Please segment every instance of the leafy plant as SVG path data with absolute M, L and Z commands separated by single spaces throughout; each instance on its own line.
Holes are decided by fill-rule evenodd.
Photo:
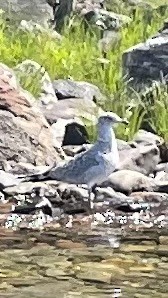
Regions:
M 155 10 L 150 16 L 141 9 L 137 9 L 132 22 L 126 27 L 121 30 L 121 38 L 117 46 L 107 52 L 106 61 L 106 65 L 103 61 L 103 68 L 102 66 L 103 56 L 98 46 L 99 34 L 95 31 L 88 30 L 86 33 L 82 22 L 75 18 L 74 26 L 64 27 L 63 37 L 61 41 L 43 33 L 36 34 L 29 32 L 24 32 L 13 26 L 10 27 L 0 14 L 0 60 L 9 66 L 14 67 L 26 59 L 30 59 L 35 61 L 44 67 L 52 79 L 72 77 L 75 80 L 81 80 L 90 82 L 97 85 L 108 98 L 101 106 L 104 110 L 110 110 L 116 112 L 122 117 L 128 116 L 130 123 L 127 129 L 120 126 L 117 130 L 118 137 L 123 138 L 127 140 L 132 138 L 133 134 L 138 130 L 143 120 L 147 107 L 144 106 L 141 100 L 137 100 L 137 95 L 130 96 L 122 71 L 122 56 L 124 51 L 138 43 L 142 42 L 157 32 L 161 28 L 166 17 L 161 15 Z M 159 133 L 164 135 L 167 139 L 167 122 L 164 108 L 167 112 L 166 101 L 166 95 L 161 94 L 160 98 L 156 98 L 151 115 L 151 121 Z M 37 98 L 40 91 L 39 78 L 37 73 L 37 76 L 20 76 L 20 84 Z M 130 13 L 123 1 L 123 6 L 118 6 L 117 11 L 122 13 L 124 8 L 126 13 Z M 91 125 L 89 129 L 90 139 L 94 139 L 95 133 Z M 131 104 L 135 96 L 136 105 Z M 163 114 L 165 120 L 161 119 Z

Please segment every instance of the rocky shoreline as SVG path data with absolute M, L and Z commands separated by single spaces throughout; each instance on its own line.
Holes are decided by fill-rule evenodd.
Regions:
M 52 80 L 45 68 L 34 61 L 27 59 L 18 64 L 12 69 L 1 62 L 0 67 L 0 132 L 1 136 L 0 147 L 0 203 L 1 225 L 8 227 L 18 227 L 25 226 L 25 215 L 28 219 L 27 228 L 43 227 L 51 221 L 61 222 L 65 225 L 71 225 L 74 219 L 81 222 L 84 217 L 87 223 L 89 218 L 87 205 L 88 195 L 84 187 L 47 179 L 47 173 L 53 167 L 74 158 L 77 154 L 86 150 L 91 146 L 89 139 L 88 131 L 85 126 L 86 120 L 95 125 L 98 116 L 103 112 L 102 103 L 107 100 L 107 96 L 103 94 L 97 86 L 85 81 L 76 81 L 71 78 Z M 117 139 L 120 158 L 120 168 L 115 172 L 103 183 L 95 188 L 96 199 L 95 204 L 95 224 L 114 223 L 120 224 L 126 214 L 126 222 L 136 222 L 140 225 L 157 224 L 167 225 L 168 183 L 168 145 L 162 138 L 151 132 L 140 129 L 129 142 Z M 150 82 L 154 80 L 159 82 L 161 71 L 167 85 L 167 75 L 168 43 L 167 20 L 163 27 L 156 36 L 126 51 L 123 55 L 123 73 L 127 73 L 131 81 L 131 86 L 138 88 L 143 86 L 151 88 Z M 93 1 L 85 3 L 78 1 L 75 7 L 68 7 L 72 12 L 84 18 L 90 24 L 94 20 L 94 25 L 103 30 L 98 44 L 104 53 L 108 52 L 109 47 L 113 48 L 114 44 L 119 42 L 120 38 L 118 34 L 120 28 L 129 24 L 131 18 L 108 11 L 101 1 Z M 22 89 L 21 84 L 24 75 L 31 76 L 38 80 L 39 86 L 38 98 L 34 98 L 28 91 Z M 42 32 L 48 34 L 46 28 L 32 20 L 21 20 L 19 30 L 31 32 Z M 56 26 L 60 9 L 54 6 L 55 1 L 48 1 L 40 7 L 49 5 L 53 8 L 54 18 L 53 22 Z M 61 41 L 62 37 L 59 32 L 53 31 L 54 26 L 48 31 L 51 36 Z M 40 223 L 32 224 L 32 218 L 38 218 L 39 215 L 42 219 Z M 12 4 L 12 11 L 16 6 Z
M 69 80 L 58 80 L 52 83 L 46 71 L 43 79 L 42 91 L 38 101 L 19 86 L 15 73 L 5 65 L 1 64 L 0 88 L 0 108 L 1 147 L 0 154 L 1 166 L 0 173 L 1 181 L 0 185 L 1 195 L 1 219 L 7 220 L 6 226 L 13 226 L 22 225 L 22 215 L 29 214 L 33 215 L 41 212 L 44 214 L 43 223 L 55 219 L 59 222 L 64 218 L 69 221 L 69 216 L 74 216 L 80 214 L 89 218 L 87 202 L 88 197 L 87 190 L 82 187 L 52 180 L 48 180 L 46 174 L 52 167 L 73 158 L 79 153 L 91 146 L 86 140 L 87 132 L 79 117 L 86 112 L 88 117 L 93 117 L 93 111 L 96 107 L 95 101 L 103 97 L 98 88 L 85 82 L 77 82 Z M 166 145 L 163 139 L 156 135 L 141 129 L 129 143 L 118 139 L 118 146 L 120 158 L 120 167 L 117 172 L 112 173 L 107 180 L 95 189 L 96 196 L 95 207 L 95 220 L 99 223 L 109 223 L 115 221 L 115 216 L 130 215 L 138 212 L 139 222 L 146 222 L 146 215 L 151 222 L 153 213 L 153 220 L 157 220 L 155 215 L 160 217 L 162 222 L 167 223 L 167 215 L 166 208 L 168 201 L 168 165 Z M 17 71 L 27 64 L 30 68 L 31 61 L 24 61 L 21 66 L 16 67 Z M 82 100 L 84 109 L 77 109 Z M 99 113 L 103 112 L 99 108 Z

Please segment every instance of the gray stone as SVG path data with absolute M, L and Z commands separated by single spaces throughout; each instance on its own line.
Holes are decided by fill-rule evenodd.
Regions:
M 152 80 L 160 81 L 161 77 L 161 72 L 164 77 L 168 74 L 168 34 L 164 29 L 163 33 L 162 31 L 156 36 L 147 40 L 145 43 L 141 43 L 127 50 L 123 55 L 123 73 L 128 75 L 128 78 L 133 78 L 133 81 L 131 83 L 135 89 L 139 90 L 144 86 L 151 86 Z
M 87 99 L 88 101 L 90 100 L 96 102 L 101 102 L 105 100 L 106 98 L 100 91 L 98 87 L 90 83 L 82 81 L 74 81 L 69 79 L 65 80 L 60 79 L 53 81 L 53 86 L 55 90 L 56 95 L 58 99 L 77 98 Z
M 28 20 L 32 20 L 36 22 L 45 22 L 50 18 L 52 18 L 52 10 L 48 4 L 47 5 L 46 0 L 4 0 L 6 1 L 1 1 L 0 6 L 5 12 L 5 15 L 13 18 L 16 20 L 21 20 L 23 19 Z
M 11 173 L 18 176 L 16 177 L 20 177 L 22 178 L 31 176 L 36 175 L 43 175 L 47 173 L 51 169 L 53 165 L 51 166 L 35 166 L 32 164 L 28 163 L 24 163 L 20 162 L 20 163 L 15 164 L 7 171 L 11 171 L 9 172 Z
M 55 31 L 51 28 L 50 28 L 48 24 L 43 26 L 31 20 L 30 21 L 22 20 L 19 25 L 18 28 L 20 30 L 26 32 L 31 32 L 35 34 L 43 33 L 43 34 L 47 35 L 51 38 L 56 39 L 61 41 L 62 37 L 59 33 Z
M 155 180 L 156 181 L 168 181 L 168 172 L 163 171 L 159 171 L 156 173 Z
M 168 162 L 164 163 L 159 163 L 156 167 L 156 172 L 160 172 L 161 171 L 167 173 L 168 173 Z
M 63 146 L 63 151 L 64 149 L 65 154 L 71 157 L 74 157 L 75 155 L 85 151 L 90 148 L 91 148 L 92 145 L 90 144 L 85 144 L 81 146 L 75 146 L 77 145 L 73 146 L 69 145 Z
M 50 103 L 55 102 L 57 102 L 57 96 L 56 98 L 55 92 L 48 73 L 47 72 L 44 67 L 43 67 L 36 62 L 32 60 L 27 60 L 29 59 L 25 60 L 21 63 L 17 65 L 14 69 L 19 79 L 21 79 L 29 77 L 29 76 L 34 77 L 35 80 L 37 80 L 37 85 L 38 83 L 41 90 L 41 91 L 38 98 L 41 103 L 46 106 L 47 105 Z
M 148 177 L 141 173 L 135 171 L 127 170 L 121 170 L 111 174 L 107 180 L 101 184 L 102 187 L 106 187 L 110 186 L 111 187 L 115 190 L 124 193 L 129 194 L 133 192 L 134 191 L 143 190 L 152 191 L 156 188 L 156 184 L 154 180 L 154 179 Z
M 58 119 L 56 123 L 52 124 L 51 128 L 52 128 L 54 138 L 58 141 L 61 146 L 76 145 L 81 145 L 86 143 L 88 139 L 88 134 L 84 125 L 84 123 L 83 123 L 77 119 L 73 120 L 74 119 L 70 120 L 61 119 L 62 118 Z
M 159 163 L 160 159 L 159 150 L 157 146 L 155 145 L 138 145 L 137 147 L 129 149 L 124 149 L 119 151 L 120 157 L 120 161 L 119 170 L 124 169 L 137 171 L 146 175 L 150 175 L 149 174 L 154 172 L 158 163 Z
M 149 192 L 143 191 L 145 192 L 135 192 L 130 195 L 130 197 L 134 197 L 132 198 L 139 200 L 143 200 L 144 202 L 148 202 L 152 203 L 157 204 L 157 206 L 163 203 L 168 203 L 168 195 L 167 193 L 153 192 Z
M 152 144 L 157 146 L 160 147 L 164 142 L 163 138 L 162 138 L 157 135 L 147 131 L 143 130 L 139 130 L 135 135 L 132 141 L 128 143 L 131 145 L 133 141 L 134 142 L 138 144 L 148 145 L 152 145 Z
M 10 173 L 6 173 L 5 171 L 1 170 L 0 171 L 0 189 L 3 189 L 7 187 L 18 185 L 21 183 L 22 179 L 19 179 L 12 174 Z
M 85 98 L 67 98 L 69 99 L 59 101 L 56 103 L 52 103 L 47 106 L 47 110 L 45 107 L 41 107 L 41 110 L 48 121 L 51 124 L 55 123 L 59 119 L 71 120 L 74 119 L 74 122 L 78 117 L 78 120 L 83 118 L 89 121 L 92 121 L 96 123 L 97 116 L 104 111 L 100 108 L 98 108 L 96 104 L 92 101 Z
M 60 100 L 56 103 L 50 103 L 46 108 L 41 106 L 41 110 L 48 121 L 52 126 L 53 139 L 54 139 L 61 145 L 80 145 L 84 144 L 88 142 L 88 133 L 84 124 L 88 123 L 88 126 L 97 122 L 97 116 L 101 114 L 103 110 L 97 106 L 94 102 L 85 98 L 69 98 L 64 100 Z

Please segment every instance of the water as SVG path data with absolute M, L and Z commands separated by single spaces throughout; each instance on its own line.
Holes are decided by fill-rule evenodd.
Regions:
M 28 230 L 23 228 L 17 231 L 1 228 L 0 233 L 0 297 L 35 298 L 42 298 L 40 297 L 53 298 L 57 297 L 64 298 L 73 298 L 77 297 L 90 298 L 94 297 L 103 298 L 119 297 L 130 298 L 168 297 L 168 233 L 167 226 L 163 227 L 156 226 L 150 227 L 120 226 L 98 226 L 91 229 L 81 221 L 81 225 L 75 225 L 71 228 L 63 228 L 56 223 L 47 225 L 43 231 Z

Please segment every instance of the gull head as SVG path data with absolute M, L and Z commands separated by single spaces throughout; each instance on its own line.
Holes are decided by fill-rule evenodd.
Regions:
M 104 113 L 99 117 L 98 122 L 98 123 L 103 124 L 112 125 L 118 123 L 128 124 L 129 123 L 127 119 L 119 117 L 116 113 L 110 112 L 106 112 Z

